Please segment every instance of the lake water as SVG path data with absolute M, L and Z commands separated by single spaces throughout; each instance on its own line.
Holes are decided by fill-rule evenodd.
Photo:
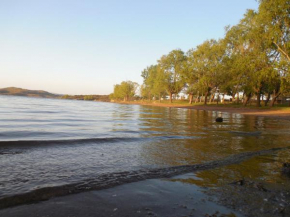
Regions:
M 218 112 L 184 109 L 119 104 L 96 102 L 0 96 L 0 199 L 13 195 L 22 194 L 46 187 L 61 186 L 76 183 L 84 183 L 88 180 L 93 180 L 103 177 L 111 176 L 118 181 L 118 176 L 123 173 L 122 178 L 133 171 L 143 171 L 142 176 L 146 177 L 146 171 L 158 168 L 170 168 L 175 166 L 199 164 L 214 160 L 220 160 L 232 155 L 247 152 L 253 152 L 278 147 L 290 146 L 290 120 L 276 119 L 262 117 L 246 116 L 230 113 L 223 113 L 224 123 L 215 123 Z M 281 163 L 290 154 L 287 150 L 280 154 L 272 154 L 267 160 L 263 159 L 255 161 L 255 169 L 266 172 L 268 163 L 274 161 Z M 275 182 L 282 182 L 283 178 L 277 173 L 269 173 L 276 174 Z

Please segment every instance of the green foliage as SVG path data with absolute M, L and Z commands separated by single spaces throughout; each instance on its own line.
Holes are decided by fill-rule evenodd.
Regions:
M 77 100 L 82 100 L 99 101 L 108 102 L 109 100 L 109 96 L 107 95 L 64 95 L 60 98 L 62 99 Z
M 179 50 L 175 50 L 171 51 L 168 55 L 163 55 L 159 61 L 158 62 L 159 67 L 160 71 L 160 76 L 163 80 L 163 84 L 165 89 L 168 93 L 170 97 L 171 103 L 172 101 L 172 94 L 177 94 L 181 91 L 185 84 L 182 78 L 182 73 L 185 69 L 185 65 L 186 57 L 183 51 Z
M 213 99 L 216 93 L 232 95 L 233 99 L 237 95 L 242 92 L 244 105 L 254 96 L 257 102 L 257 106 L 261 106 L 260 95 L 268 95 L 268 100 L 272 99 L 270 105 L 274 105 L 276 99 L 280 96 L 290 94 L 290 18 L 290 0 L 260 0 L 259 11 L 248 10 L 238 24 L 231 27 L 227 25 L 225 38 L 218 40 L 207 40 L 195 48 L 189 50 L 186 54 L 180 49 L 173 50 L 159 59 L 156 65 L 151 65 L 142 71 L 143 83 L 140 89 L 141 95 L 143 99 L 151 100 L 158 97 L 159 99 L 167 93 L 170 97 L 172 103 L 172 95 L 178 95 L 182 90 L 189 95 L 191 104 L 193 96 L 199 97 L 203 96 L 203 101 L 206 105 L 209 95 Z M 129 85 L 125 82 L 114 86 L 114 92 L 110 97 L 114 99 L 128 100 L 133 95 L 135 89 L 133 84 Z M 235 99 L 239 104 L 239 96 Z
M 138 86 L 139 85 L 135 82 L 129 81 L 124 81 L 120 83 L 122 84 L 116 84 L 114 87 L 114 91 L 111 95 L 110 93 L 110 99 L 113 100 L 121 100 L 128 101 L 133 97 L 135 96 Z
M 259 12 L 258 15 L 259 19 L 258 21 L 263 29 L 265 30 L 265 34 L 263 34 L 263 40 L 267 42 L 269 47 L 270 47 L 281 55 L 281 58 L 285 58 L 289 63 L 290 59 L 290 15 L 289 17 L 290 11 L 290 0 L 260 0 Z
M 86 95 L 84 98 L 84 100 L 94 100 L 94 97 L 91 95 Z
M 143 78 L 143 84 L 141 87 L 141 97 L 142 95 L 143 99 L 147 99 L 151 100 L 153 97 L 154 96 L 158 95 L 158 98 L 160 98 L 165 95 L 165 90 L 166 92 L 165 85 L 165 75 L 161 69 L 159 65 L 152 65 L 143 70 L 141 75 Z

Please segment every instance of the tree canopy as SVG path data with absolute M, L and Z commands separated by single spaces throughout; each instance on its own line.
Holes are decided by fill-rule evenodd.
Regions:
M 218 40 L 211 39 L 205 41 L 196 47 L 189 50 L 186 53 L 179 49 L 175 49 L 165 55 L 161 56 L 157 63 L 147 67 L 142 71 L 143 83 L 140 88 L 142 97 L 151 100 L 153 97 L 161 99 L 162 96 L 168 95 L 172 103 L 173 96 L 182 92 L 189 95 L 189 103 L 193 102 L 194 96 L 197 102 L 203 100 L 204 104 L 215 99 L 218 103 L 219 95 L 231 95 L 233 100 L 239 103 L 242 99 L 245 106 L 252 98 L 256 99 L 256 105 L 261 107 L 261 99 L 264 99 L 266 105 L 271 98 L 270 106 L 273 106 L 277 98 L 282 95 L 290 94 L 290 0 L 259 0 L 259 7 L 257 11 L 253 10 L 247 10 L 244 16 L 237 25 L 226 27 L 225 37 Z M 132 88 L 127 91 L 123 90 L 125 83 L 114 86 L 114 98 L 128 100 L 134 91 L 128 91 L 134 89 L 131 81 Z M 241 99 L 239 94 L 243 95 Z

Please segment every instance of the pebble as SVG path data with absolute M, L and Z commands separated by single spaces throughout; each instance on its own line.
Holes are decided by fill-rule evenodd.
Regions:
M 187 209 L 187 206 L 185 205 L 180 205 L 181 208 L 183 208 Z

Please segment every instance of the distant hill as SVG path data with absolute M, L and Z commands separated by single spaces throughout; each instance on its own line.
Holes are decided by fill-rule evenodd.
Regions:
M 20 88 L 12 87 L 7 87 L 9 88 L 4 88 L 0 89 L 0 95 L 20 96 L 32 97 L 45 98 L 56 98 L 63 99 L 80 100 L 84 100 L 97 101 L 110 102 L 109 95 L 63 95 L 53 94 L 45 91 L 39 90 L 29 90 Z
M 0 89 L 0 95 L 5 95 L 22 96 L 32 97 L 47 98 L 60 98 L 61 96 L 62 95 L 53 94 L 45 91 L 39 90 L 29 90 L 20 88 L 12 87 L 7 87 L 9 88 L 4 88 Z

